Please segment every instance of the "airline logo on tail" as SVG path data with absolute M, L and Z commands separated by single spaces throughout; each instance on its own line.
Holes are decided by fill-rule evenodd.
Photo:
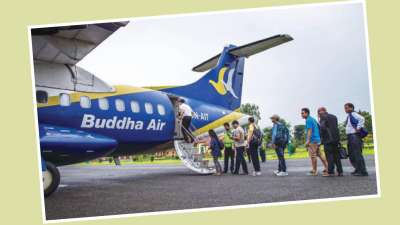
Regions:
M 212 80 L 209 80 L 209 82 L 215 89 L 220 95 L 226 95 L 227 92 L 231 93 L 234 98 L 238 99 L 238 98 L 234 91 L 232 86 L 233 84 L 234 68 L 230 69 L 228 72 L 228 78 L 226 83 L 224 80 L 224 78 L 226 73 L 227 67 L 222 67 L 224 68 L 221 68 L 218 74 L 218 81 L 216 82 Z

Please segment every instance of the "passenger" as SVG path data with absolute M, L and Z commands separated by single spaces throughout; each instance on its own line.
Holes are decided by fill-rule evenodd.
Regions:
M 194 141 L 192 136 L 193 136 L 190 131 L 190 126 L 192 118 L 193 111 L 191 107 L 187 104 L 186 104 L 184 99 L 179 99 L 178 103 L 179 105 L 179 116 L 182 124 L 181 129 L 181 131 L 184 137 L 184 139 L 187 143 L 191 143 Z
M 251 158 L 251 157 L 249 149 L 249 145 L 247 139 L 247 135 L 245 131 L 245 141 L 244 139 L 245 145 L 245 152 L 247 156 L 248 163 L 252 163 Z
M 229 123 L 224 123 L 224 127 L 225 129 L 223 138 L 224 148 L 224 168 L 223 173 L 227 173 L 228 172 L 229 162 L 230 160 L 230 172 L 233 173 L 234 173 L 234 152 L 233 147 L 234 141 L 232 138 L 232 131 L 230 127 Z
M 363 129 L 365 119 L 359 114 L 354 111 L 354 105 L 351 103 L 346 103 L 344 107 L 345 111 L 348 115 L 345 124 L 345 129 L 347 137 L 347 142 L 349 157 L 351 163 L 356 170 L 351 175 L 358 176 L 368 176 L 363 155 L 362 156 L 362 152 L 363 142 L 360 136 L 360 130 Z
M 259 159 L 258 148 L 260 144 L 261 140 L 261 132 L 257 125 L 256 126 L 255 121 L 253 117 L 249 117 L 248 121 L 249 123 L 249 127 L 247 137 L 248 144 L 249 148 L 248 149 L 253 166 L 254 170 L 252 175 L 255 176 L 259 176 L 261 175 L 261 171 Z
M 233 136 L 234 144 L 236 155 L 236 161 L 234 174 L 239 174 L 240 166 L 241 164 L 243 171 L 246 176 L 248 173 L 247 165 L 244 157 L 244 153 L 246 145 L 244 139 L 245 136 L 243 128 L 239 125 L 238 120 L 237 122 L 236 120 L 232 122 L 233 129 L 234 128 L 233 132 Z
M 266 161 L 266 149 L 262 147 L 265 146 L 263 143 L 259 146 L 259 152 L 262 164 L 263 163 L 267 162 Z
M 320 138 L 320 134 L 318 124 L 316 120 L 312 117 L 310 116 L 310 112 L 308 108 L 304 108 L 301 110 L 301 114 L 302 118 L 306 120 L 305 130 L 306 136 L 306 147 L 310 156 L 312 165 L 312 170 L 307 174 L 309 175 L 316 176 L 318 175 L 317 166 L 317 157 L 320 158 L 320 159 L 323 164 L 325 169 L 324 169 L 323 173 L 326 177 L 327 173 L 327 162 L 325 158 L 320 152 L 319 145 L 321 141 Z
M 328 113 L 325 107 L 320 107 L 318 110 L 320 129 L 321 142 L 324 146 L 324 150 L 328 163 L 328 174 L 324 176 L 331 177 L 335 175 L 334 172 L 335 166 L 336 164 L 337 176 L 343 176 L 343 171 L 341 161 L 339 154 L 340 135 L 339 133 L 337 117 L 334 115 Z
M 213 131 L 212 129 L 208 131 L 209 137 L 210 137 L 209 146 L 211 150 L 211 154 L 212 154 L 215 167 L 216 171 L 215 175 L 221 175 L 222 169 L 222 168 L 219 162 L 219 158 L 221 155 L 221 151 L 223 147 L 223 144 L 219 139 L 217 135 L 214 130 Z
M 278 158 L 278 170 L 275 170 L 274 173 L 277 176 L 288 176 L 286 164 L 284 154 L 284 150 L 289 140 L 289 132 L 287 128 L 280 122 L 280 117 L 275 114 L 270 117 L 271 121 L 273 124 L 272 130 L 272 134 L 271 147 L 276 150 L 275 151 Z

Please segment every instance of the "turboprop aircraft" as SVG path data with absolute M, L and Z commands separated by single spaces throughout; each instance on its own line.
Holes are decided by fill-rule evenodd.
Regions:
M 119 156 L 158 151 L 174 147 L 185 166 L 196 172 L 205 174 L 214 172 L 214 168 L 204 158 L 204 149 L 182 141 L 180 124 L 177 118 L 177 99 L 184 99 L 193 110 L 191 131 L 194 138 L 205 136 L 210 128 L 218 132 L 222 131 L 223 123 L 237 120 L 243 125 L 248 123 L 248 115 L 239 112 L 241 101 L 245 58 L 292 40 L 289 35 L 277 35 L 242 46 L 229 45 L 224 47 L 221 53 L 194 67 L 193 71 L 207 73 L 197 81 L 191 84 L 180 86 L 151 87 L 111 86 L 104 82 L 93 74 L 78 66 L 77 63 L 114 32 L 124 26 L 129 22 L 113 22 L 81 25 L 38 28 L 31 28 L 32 48 L 36 93 L 38 128 L 42 169 L 44 195 L 48 196 L 56 190 L 60 182 L 60 174 L 57 167 L 86 161 L 106 156 Z

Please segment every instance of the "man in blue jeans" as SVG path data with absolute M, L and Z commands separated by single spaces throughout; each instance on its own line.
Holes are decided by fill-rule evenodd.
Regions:
M 288 174 L 286 170 L 286 164 L 284 156 L 284 150 L 288 141 L 288 131 L 286 127 L 279 121 L 280 117 L 276 114 L 270 117 L 270 118 L 273 124 L 272 133 L 271 147 L 275 149 L 279 162 L 278 166 L 278 170 L 275 170 L 274 173 L 277 176 L 287 176 Z

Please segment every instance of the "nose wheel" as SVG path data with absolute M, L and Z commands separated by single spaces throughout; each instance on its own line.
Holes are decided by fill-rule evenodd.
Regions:
M 60 180 L 60 175 L 59 171 L 55 165 L 50 162 L 45 162 L 46 164 L 46 170 L 44 171 L 42 171 L 43 187 L 44 192 L 44 196 L 47 197 L 53 193 L 57 188 L 59 186 Z

